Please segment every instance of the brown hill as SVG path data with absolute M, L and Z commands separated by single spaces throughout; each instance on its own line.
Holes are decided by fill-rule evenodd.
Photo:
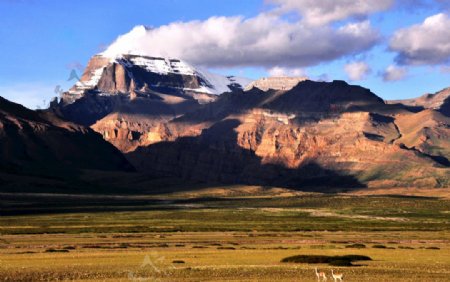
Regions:
M 389 101 L 387 102 L 393 104 L 398 103 L 413 107 L 420 109 L 432 109 L 438 111 L 447 116 L 450 117 L 450 88 L 446 88 L 434 94 L 426 94 L 420 97 L 414 99 L 396 100 Z
M 100 135 L 88 128 L 62 120 L 51 113 L 31 110 L 0 97 L 0 172 L 6 173 L 43 176 L 50 177 L 63 177 L 70 174 L 75 175 L 82 169 L 111 170 L 131 170 L 132 167 L 118 150 L 103 140 Z

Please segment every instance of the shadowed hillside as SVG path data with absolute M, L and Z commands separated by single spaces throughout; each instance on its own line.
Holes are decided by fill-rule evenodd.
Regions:
M 133 171 L 132 167 L 119 151 L 110 144 L 102 139 L 100 135 L 90 129 L 61 119 L 47 112 L 33 111 L 0 97 L 0 173 L 5 173 L 55 178 L 76 177 L 81 169 L 88 169 L 112 171 L 118 170 L 125 171 Z

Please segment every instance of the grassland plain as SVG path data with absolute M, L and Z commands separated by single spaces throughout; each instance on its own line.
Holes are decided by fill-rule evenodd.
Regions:
M 314 266 L 326 272 L 331 280 L 331 269 L 344 273 L 346 281 L 450 281 L 450 201 L 445 198 L 417 196 L 396 196 L 305 193 L 272 188 L 231 187 L 226 189 L 206 189 L 200 192 L 188 192 L 154 196 L 132 195 L 16 195 L 2 194 L 0 225 L 0 281 L 55 281 L 59 280 L 80 281 L 316 281 Z M 354 262 L 354 267 L 338 267 L 325 264 L 281 263 L 282 258 L 297 255 L 322 255 L 333 256 L 350 254 L 369 256 L 371 261 Z

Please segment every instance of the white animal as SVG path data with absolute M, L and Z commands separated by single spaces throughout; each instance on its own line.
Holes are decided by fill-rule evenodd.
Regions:
M 341 273 L 337 273 L 335 274 L 333 269 L 331 270 L 332 276 L 335 282 L 338 280 L 342 282 L 343 280 L 343 276 L 345 276 Z
M 320 282 L 321 278 L 323 281 L 327 281 L 327 278 L 325 272 L 318 272 L 317 266 L 315 269 L 315 273 L 319 282 Z

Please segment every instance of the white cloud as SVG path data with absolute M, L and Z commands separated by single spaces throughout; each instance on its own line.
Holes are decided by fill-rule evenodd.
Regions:
M 382 74 L 383 80 L 386 81 L 397 81 L 401 80 L 405 78 L 407 74 L 407 69 L 403 67 L 398 67 L 394 65 L 389 65 L 386 69 Z
M 370 14 L 388 9 L 393 5 L 394 0 L 266 0 L 266 2 L 275 4 L 277 6 L 275 10 L 280 13 L 296 12 L 302 16 L 304 22 L 313 25 L 320 25 L 327 24 L 332 22 L 346 19 L 352 17 L 364 17 Z
M 364 79 L 371 71 L 371 70 L 367 63 L 360 61 L 346 64 L 344 67 L 345 72 L 346 72 L 350 79 L 355 81 Z
M 368 21 L 353 23 L 335 27 L 328 25 L 311 27 L 299 22 L 291 22 L 283 19 L 273 14 L 261 14 L 253 18 L 233 17 L 212 17 L 204 21 L 177 22 L 151 29 L 142 26 L 138 26 L 128 33 L 119 37 L 103 54 L 109 56 L 130 53 L 147 55 L 179 58 L 196 65 L 208 67 L 225 67 L 252 66 L 271 68 L 275 66 L 292 67 L 304 67 L 334 60 L 348 55 L 360 53 L 369 49 L 377 43 L 380 37 L 378 31 L 372 28 Z
M 449 16 L 443 13 L 440 13 L 425 19 L 423 23 L 415 25 L 396 31 L 390 41 L 390 49 L 398 53 L 396 57 L 396 63 L 407 65 L 435 65 L 448 63 L 450 60 L 450 20 Z
M 301 77 L 306 76 L 305 72 L 303 69 L 299 68 L 287 68 L 276 66 L 268 70 L 269 75 L 273 77 L 280 77 L 284 76 L 295 77 Z

